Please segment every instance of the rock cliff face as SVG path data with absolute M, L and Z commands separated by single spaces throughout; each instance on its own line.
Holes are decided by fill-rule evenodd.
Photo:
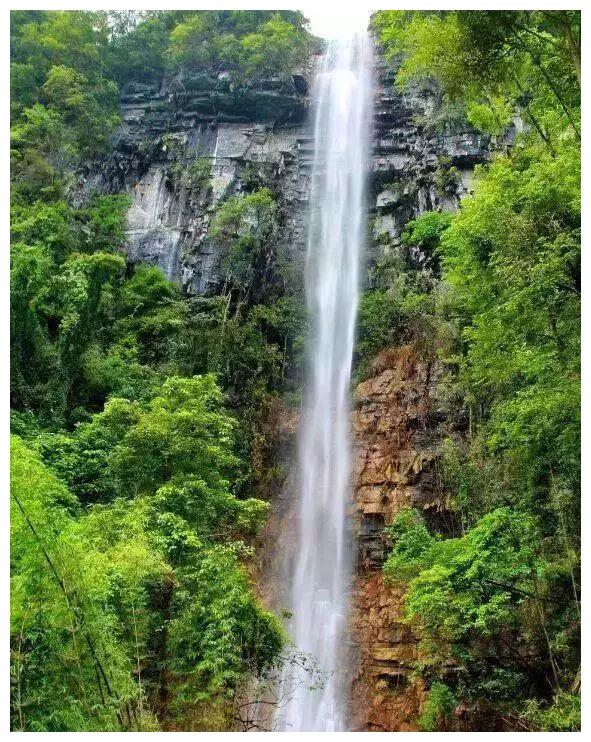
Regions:
M 81 178 L 76 196 L 80 202 L 92 191 L 127 194 L 133 199 L 128 218 L 128 257 L 131 262 L 147 262 L 159 266 L 189 294 L 214 293 L 218 279 L 219 257 L 207 234 L 215 206 L 225 197 L 238 193 L 254 183 L 271 187 L 278 199 L 282 215 L 281 247 L 288 259 L 300 260 L 305 246 L 305 223 L 311 138 L 307 124 L 310 84 L 316 59 L 312 57 L 308 69 L 287 81 L 269 80 L 247 87 L 236 87 L 222 74 L 217 77 L 197 75 L 165 81 L 160 87 L 144 84 L 129 85 L 123 93 L 121 107 L 123 122 L 118 133 L 113 154 L 107 161 L 89 166 Z
M 318 59 L 313 59 L 306 70 L 287 81 L 264 81 L 255 86 L 236 88 L 223 74 L 214 78 L 204 75 L 167 80 L 160 86 L 130 85 L 121 98 L 123 121 L 112 157 L 83 172 L 76 195 L 80 202 L 92 191 L 129 194 L 132 203 L 128 216 L 128 257 L 131 262 L 143 261 L 158 265 L 189 294 L 215 293 L 219 283 L 219 256 L 207 233 L 216 205 L 226 197 L 254 187 L 270 186 L 278 199 L 281 215 L 280 248 L 288 260 L 301 265 L 305 251 L 310 164 L 313 144 L 308 116 L 311 84 Z M 351 631 L 351 729 L 392 731 L 414 730 L 427 692 L 422 681 L 411 677 L 411 667 L 417 656 L 417 642 L 403 620 L 403 590 L 386 585 L 380 572 L 388 546 L 383 530 L 400 508 L 409 504 L 423 509 L 428 517 L 441 521 L 446 515 L 437 475 L 437 447 L 442 422 L 437 414 L 437 382 L 441 372 L 436 363 L 408 346 L 383 352 L 374 363 L 372 376 L 357 387 L 352 422 L 355 464 L 352 515 L 356 535 L 357 567 L 352 590 Z M 400 238 L 408 221 L 428 210 L 455 209 L 461 196 L 470 191 L 473 168 L 490 157 L 490 141 L 470 130 L 449 129 L 436 133 L 429 125 L 438 93 L 429 88 L 402 95 L 393 88 L 395 66 L 385 61 L 377 48 L 375 58 L 375 97 L 373 142 L 368 199 L 370 224 L 365 285 L 371 285 L 372 265 L 383 252 L 401 250 L 410 267 L 429 268 L 429 255 L 406 251 Z M 294 463 L 295 419 L 289 418 L 278 447 L 287 473 L 260 547 L 260 594 L 278 609 L 284 604 L 286 564 L 292 558 Z
M 352 728 L 357 730 L 402 731 L 415 729 L 425 691 L 422 681 L 411 678 L 412 664 L 417 658 L 416 640 L 403 620 L 404 590 L 385 584 L 381 570 L 388 544 L 382 531 L 400 509 L 408 505 L 419 508 L 438 518 L 442 511 L 442 495 L 437 475 L 438 418 L 435 413 L 438 367 L 433 359 L 424 359 L 408 346 L 382 352 L 373 364 L 372 377 L 357 387 L 352 421 L 355 447 L 354 483 L 354 518 L 357 528 L 357 571 L 353 588 L 351 627 L 354 645 L 354 658 L 352 664 Z
M 385 584 L 381 570 L 389 546 L 383 529 L 404 505 L 420 507 L 438 528 L 449 518 L 437 474 L 438 445 L 444 422 L 437 410 L 437 383 L 442 371 L 433 357 L 407 346 L 382 352 L 374 363 L 371 377 L 356 388 L 352 426 L 354 450 L 354 497 L 351 510 L 356 542 L 357 567 L 352 584 L 350 626 L 350 728 L 354 730 L 387 731 L 415 730 L 428 691 L 422 679 L 412 677 L 413 664 L 417 659 L 417 641 L 404 621 L 404 589 Z M 423 90 L 404 97 L 393 88 L 395 70 L 376 52 L 375 63 L 375 109 L 373 143 L 368 194 L 370 227 L 365 285 L 371 285 L 372 264 L 385 252 L 400 249 L 410 268 L 429 268 L 429 257 L 417 251 L 404 253 L 401 236 L 408 221 L 428 210 L 456 209 L 461 196 L 469 192 L 474 166 L 489 159 L 489 141 L 472 131 L 449 130 L 445 133 L 430 133 L 419 121 L 428 119 L 436 97 L 436 90 Z M 285 605 L 285 575 L 289 573 L 289 561 L 295 558 L 293 538 L 295 527 L 293 507 L 295 421 L 290 430 L 292 468 L 285 460 L 288 475 L 276 499 L 259 554 L 266 601 L 277 609 Z M 456 178 L 440 177 L 451 169 Z
M 351 670 L 351 728 L 355 730 L 394 731 L 415 730 L 427 690 L 422 680 L 411 677 L 413 663 L 417 660 L 417 641 L 404 621 L 404 589 L 385 584 L 381 569 L 389 546 L 383 529 L 403 506 L 416 506 L 443 531 L 451 526 L 437 474 L 437 449 L 444 422 L 437 410 L 437 382 L 442 371 L 432 356 L 407 346 L 383 351 L 374 362 L 371 378 L 360 384 L 355 392 L 352 422 L 355 457 L 353 516 L 357 545 L 357 568 L 352 591 L 351 626 L 352 657 Z M 385 252 L 400 250 L 409 267 L 430 269 L 430 256 L 402 247 L 401 235 L 408 221 L 429 210 L 456 210 L 460 198 L 470 191 L 473 168 L 490 158 L 490 141 L 473 131 L 448 128 L 442 133 L 430 133 L 429 120 L 438 95 L 435 89 L 425 89 L 401 96 L 394 88 L 395 66 L 385 62 L 378 51 L 376 55 L 375 126 L 369 191 L 371 227 L 368 255 L 368 284 L 372 262 Z
M 375 255 L 380 246 L 386 244 L 391 248 L 399 244 L 402 232 L 409 221 L 427 210 L 456 209 L 460 198 L 470 190 L 474 166 L 490 159 L 491 139 L 468 128 L 448 125 L 441 130 L 435 131 L 431 118 L 438 100 L 436 88 L 424 87 L 410 93 L 401 94 L 394 87 L 396 64 L 385 61 L 378 47 L 375 57 L 375 90 L 373 152 L 370 182 L 371 254 Z M 419 263 L 425 256 L 409 256 Z M 511 133 L 504 144 L 508 144 L 512 137 Z
M 310 91 L 319 57 L 312 57 L 304 69 L 287 80 L 266 80 L 240 87 L 224 75 L 192 74 L 164 80 L 163 84 L 130 83 L 121 95 L 122 125 L 117 134 L 113 154 L 105 161 L 89 165 L 80 177 L 74 200 L 81 202 L 92 191 L 130 195 L 127 253 L 130 261 L 157 264 L 189 294 L 214 293 L 219 279 L 219 256 L 207 233 L 215 206 L 223 199 L 257 184 L 270 186 L 277 197 L 283 219 L 279 246 L 287 259 L 300 263 L 305 250 L 309 173 L 313 142 L 309 119 Z M 489 141 L 471 131 L 430 134 L 425 126 L 437 96 L 434 90 L 424 89 L 403 97 L 393 89 L 395 67 L 383 59 L 378 48 L 375 57 L 375 123 L 370 196 L 371 236 L 370 255 L 375 256 L 385 243 L 396 245 L 407 222 L 427 209 L 453 208 L 461 195 L 469 190 L 473 165 L 488 158 Z M 453 167 L 453 178 L 441 177 Z

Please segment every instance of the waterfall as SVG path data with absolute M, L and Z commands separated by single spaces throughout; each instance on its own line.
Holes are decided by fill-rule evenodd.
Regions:
M 293 665 L 284 672 L 292 673 L 293 698 L 286 704 L 280 724 L 286 731 L 330 731 L 346 729 L 343 662 L 352 564 L 348 516 L 350 505 L 350 377 L 359 289 L 359 267 L 365 228 L 364 186 L 366 173 L 371 105 L 371 49 L 366 35 L 357 35 L 350 39 L 330 42 L 315 83 L 314 158 L 311 183 L 306 288 L 310 325 L 308 382 L 299 440 L 299 487 L 297 549 L 291 576 L 292 637 L 298 650 L 312 657 L 324 678 L 322 686 L 312 690 L 306 673 L 299 668 L 293 684 Z

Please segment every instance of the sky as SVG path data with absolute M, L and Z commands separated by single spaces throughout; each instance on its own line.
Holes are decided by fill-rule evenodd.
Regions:
M 325 38 L 348 36 L 357 31 L 365 30 L 368 24 L 371 11 L 361 3 L 347 3 L 343 0 L 342 5 L 338 8 L 332 5 L 324 5 L 319 2 L 294 3 L 310 21 L 310 29 L 313 34 Z

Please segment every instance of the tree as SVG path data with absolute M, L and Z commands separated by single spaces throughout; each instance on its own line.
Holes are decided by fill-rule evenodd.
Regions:
M 249 34 L 242 39 L 241 44 L 245 56 L 244 73 L 248 76 L 259 77 L 273 75 L 283 76 L 291 73 L 304 59 L 309 49 L 309 42 L 306 34 L 277 15 L 264 24 L 257 33 Z
M 261 283 L 265 276 L 273 249 L 273 241 L 276 236 L 278 224 L 278 211 L 276 202 L 268 188 L 263 188 L 248 194 L 239 194 L 228 199 L 220 204 L 211 225 L 211 236 L 219 243 L 225 254 L 223 258 L 223 267 L 225 271 L 225 285 L 234 283 L 247 295 L 257 289 L 257 282 Z
M 462 198 L 456 215 L 425 214 L 408 225 L 402 240 L 433 254 L 441 276 L 425 284 L 436 319 L 431 347 L 438 347 L 447 377 L 439 386 L 440 400 L 454 422 L 465 418 L 467 430 L 451 428 L 441 447 L 442 485 L 459 522 L 460 536 L 434 532 L 414 513 L 401 513 L 389 530 L 395 544 L 385 567 L 388 577 L 408 583 L 407 614 L 421 637 L 423 672 L 428 679 L 445 679 L 455 697 L 470 702 L 481 699 L 523 728 L 568 729 L 578 725 L 580 497 L 580 155 L 579 134 L 580 100 L 578 58 L 580 15 L 573 11 L 447 11 L 435 12 L 385 11 L 377 14 L 376 24 L 383 42 L 398 66 L 397 84 L 404 88 L 436 80 L 446 102 L 462 105 L 471 124 L 498 136 L 517 115 L 526 125 L 513 146 L 476 169 L 473 195 Z M 450 658 L 457 669 L 457 678 L 443 677 L 443 670 Z M 523 661 L 523 646 L 531 653 L 529 662 Z
M 555 137 L 562 127 L 561 117 L 566 116 L 571 134 L 580 140 L 580 15 L 575 11 L 554 12 L 534 11 L 445 11 L 436 12 L 403 11 L 382 11 L 376 15 L 375 24 L 390 56 L 401 54 L 403 58 L 397 76 L 398 83 L 403 86 L 432 76 L 440 82 L 448 99 L 461 100 L 466 107 L 469 121 L 494 133 L 502 131 L 516 113 L 523 117 L 551 151 Z

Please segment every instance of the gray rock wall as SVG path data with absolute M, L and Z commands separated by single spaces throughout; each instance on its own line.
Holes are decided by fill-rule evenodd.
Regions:
M 123 123 L 116 137 L 114 152 L 107 160 L 90 165 L 81 176 L 73 199 L 80 203 L 93 192 L 128 194 L 132 202 L 128 215 L 127 254 L 130 262 L 145 262 L 159 266 L 189 294 L 214 293 L 219 280 L 219 257 L 207 234 L 216 206 L 224 199 L 248 188 L 254 183 L 270 187 L 278 200 L 282 217 L 281 251 L 289 260 L 300 261 L 305 251 L 307 201 L 311 135 L 308 130 L 309 82 L 316 59 L 312 59 L 307 72 L 293 76 L 291 81 L 264 81 L 250 88 L 235 88 L 222 74 L 217 78 L 200 75 L 165 82 L 160 89 L 144 84 L 131 85 L 123 92 L 121 108 Z M 207 182 L 197 187 L 188 185 L 186 176 L 194 163 L 200 163 L 208 175 Z
M 219 283 L 219 256 L 207 233 L 215 208 L 224 198 L 256 186 L 268 185 L 277 197 L 281 212 L 280 252 L 299 270 L 305 252 L 309 173 L 312 154 L 312 133 L 309 118 L 311 85 L 318 60 L 315 56 L 304 70 L 287 81 L 269 80 L 247 87 L 235 87 L 223 73 L 215 78 L 204 74 L 167 79 L 161 87 L 135 83 L 123 91 L 121 106 L 123 120 L 110 158 L 90 166 L 82 175 L 73 199 L 82 201 L 93 191 L 128 194 L 133 202 L 128 214 L 128 260 L 158 265 L 189 294 L 215 293 Z M 425 211 L 435 209 L 455 209 L 461 196 L 469 191 L 474 166 L 489 159 L 490 142 L 469 128 L 433 133 L 416 119 L 428 122 L 438 94 L 433 86 L 403 95 L 394 89 L 395 68 L 375 49 L 375 110 L 370 185 L 368 191 L 370 226 L 368 268 L 381 253 L 397 248 L 406 223 Z M 208 177 L 205 185 L 191 187 L 185 175 L 196 162 L 201 163 Z M 441 168 L 456 168 L 454 179 L 441 188 Z
M 386 62 L 378 47 L 375 56 L 375 96 L 373 150 L 369 193 L 370 239 L 369 262 L 375 260 L 381 252 L 393 249 L 400 245 L 402 232 L 409 221 L 428 210 L 456 210 L 461 197 L 470 192 L 474 167 L 489 160 L 492 148 L 490 138 L 478 133 L 467 126 L 449 126 L 441 132 L 428 125 L 438 99 L 438 93 L 434 85 L 426 86 L 409 93 L 402 94 L 395 89 L 394 83 L 396 63 Z M 442 173 L 449 172 L 453 168 L 448 183 L 442 183 Z M 512 137 L 510 133 L 501 146 L 510 144 Z

